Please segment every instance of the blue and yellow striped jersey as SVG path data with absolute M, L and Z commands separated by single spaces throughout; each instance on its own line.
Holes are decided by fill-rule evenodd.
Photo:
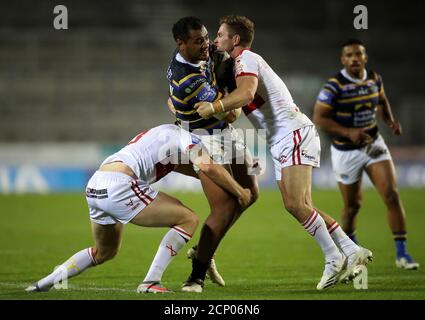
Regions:
M 212 102 L 219 99 L 223 96 L 218 87 L 214 71 L 214 63 L 210 57 L 208 61 L 196 65 L 186 62 L 180 54 L 176 50 L 167 72 L 167 77 L 170 87 L 170 91 L 169 95 L 176 112 L 176 124 L 190 131 L 197 129 L 207 129 L 210 134 L 215 129 L 224 129 L 228 123 L 213 117 L 206 119 L 201 118 L 194 108 L 195 103 L 202 101 Z
M 321 90 L 317 98 L 317 102 L 324 107 L 330 108 L 333 112 L 332 120 L 343 126 L 351 128 L 368 128 L 367 132 L 375 141 L 378 131 L 376 116 L 377 107 L 381 103 L 384 92 L 383 84 L 381 76 L 372 71 L 367 72 L 365 80 L 359 81 L 353 81 L 348 75 L 345 70 L 341 70 L 338 74 L 328 80 Z M 335 148 L 342 150 L 350 150 L 364 147 L 364 145 L 355 145 L 348 138 L 337 136 L 332 136 L 332 142 Z

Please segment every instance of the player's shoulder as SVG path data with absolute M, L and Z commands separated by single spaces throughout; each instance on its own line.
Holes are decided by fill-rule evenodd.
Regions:
M 179 85 L 188 80 L 189 84 L 200 79 L 202 81 L 206 81 L 205 76 L 200 72 L 199 68 L 196 68 L 190 64 L 179 61 L 178 60 L 174 54 L 172 61 L 171 61 L 167 71 L 167 79 L 172 83 Z
M 382 79 L 381 75 L 377 72 L 373 70 L 368 70 L 367 73 L 367 79 L 369 80 L 382 81 Z
M 347 84 L 347 79 L 340 73 L 342 72 L 338 72 L 327 79 L 327 81 L 324 85 L 324 88 L 328 89 L 335 93 L 339 92 L 342 87 L 346 84 Z
M 251 49 L 247 48 L 241 51 L 237 57 L 235 57 L 235 62 L 246 60 L 255 60 L 262 59 L 262 58 L 259 54 L 252 51 Z

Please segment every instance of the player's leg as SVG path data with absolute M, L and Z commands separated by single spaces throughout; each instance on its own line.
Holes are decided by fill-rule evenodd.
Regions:
M 220 274 L 217 268 L 214 257 L 210 261 L 209 266 L 207 270 L 207 276 L 212 282 L 217 284 L 220 286 L 225 286 L 225 282 L 223 278 Z M 198 174 L 194 170 L 193 165 L 189 164 L 180 164 L 174 171 L 179 173 L 199 179 Z M 188 258 L 192 260 L 197 257 L 198 245 L 194 245 L 194 246 L 190 248 L 187 252 Z
M 356 234 L 356 230 L 357 214 L 358 214 L 362 204 L 362 193 L 361 186 L 362 182 L 361 179 L 351 184 L 344 184 L 338 181 L 338 185 L 343 201 L 342 218 L 342 227 L 344 231 L 353 241 L 357 243 Z
M 255 202 L 256 202 L 259 196 L 259 191 L 258 180 L 256 175 L 248 175 L 248 168 L 252 167 L 252 160 L 251 158 L 247 161 L 246 159 L 244 164 L 232 164 L 231 166 L 232 174 L 234 178 L 243 188 L 247 188 L 251 190 L 251 195 L 252 195 L 251 199 L 250 206 Z M 243 211 L 245 211 L 248 207 L 242 209 L 238 205 L 237 211 L 237 215 L 236 215 L 232 224 L 239 218 Z
M 58 284 L 64 280 L 75 276 L 83 272 L 88 268 L 101 264 L 113 258 L 118 252 L 121 244 L 122 224 L 120 223 L 106 225 L 102 225 L 92 222 L 92 232 L 95 242 L 94 246 L 82 250 L 76 253 L 57 268 L 52 273 L 26 289 L 28 292 L 33 291 L 47 291 L 56 284 Z
M 330 288 L 337 282 L 342 270 L 344 263 L 344 258 L 338 249 L 327 230 L 326 223 L 313 207 L 311 200 L 311 179 L 312 167 L 304 165 L 296 165 L 294 166 L 286 167 L 281 170 L 282 179 L 277 181 L 279 186 L 285 207 L 300 223 L 311 236 L 313 236 L 321 248 L 325 258 L 325 269 L 321 280 L 317 286 L 319 290 Z
M 396 265 L 401 268 L 410 269 L 417 269 L 420 265 L 415 262 L 408 253 L 406 249 L 406 220 L 405 213 L 399 194 L 397 190 L 395 169 L 392 160 L 386 160 L 373 163 L 366 167 L 366 171 L 368 175 L 378 191 L 386 206 L 388 214 L 387 214 L 389 225 L 394 237 L 396 247 L 397 255 Z
M 237 200 L 224 190 L 218 186 L 204 174 L 200 171 L 199 176 L 205 194 L 208 200 L 211 210 L 209 215 L 205 221 L 201 231 L 200 238 L 198 244 L 196 257 L 192 261 L 192 272 L 181 290 L 188 292 L 202 292 L 203 283 L 212 258 L 220 242 L 230 227 L 237 214 L 236 210 L 238 206 Z
M 344 254 L 347 258 L 347 262 L 344 271 L 340 276 L 339 281 L 347 283 L 360 274 L 363 268 L 358 268 L 359 264 L 360 265 L 366 266 L 369 262 L 373 260 L 373 255 L 371 251 L 365 248 L 360 247 L 351 239 L 347 235 L 339 225 L 337 221 L 327 214 L 319 209 L 315 208 L 316 210 L 324 220 L 328 229 L 328 231 L 332 238 L 335 243 L 338 247 Z
M 137 225 L 147 227 L 169 227 L 170 229 L 163 238 L 147 274 L 136 291 L 145 293 L 150 292 L 171 292 L 163 287 L 160 283 L 163 274 L 169 264 L 182 248 L 191 238 L 198 224 L 198 218 L 194 212 L 185 206 L 177 199 L 160 191 L 153 201 L 136 216 L 130 222 Z

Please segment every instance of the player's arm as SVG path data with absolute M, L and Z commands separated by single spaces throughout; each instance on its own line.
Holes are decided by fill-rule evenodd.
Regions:
M 331 106 L 325 103 L 320 101 L 316 101 L 314 108 L 313 118 L 313 122 L 320 128 L 330 135 L 335 136 L 345 137 L 349 139 L 354 143 L 361 143 L 371 138 L 366 132 L 368 128 L 348 128 L 343 126 L 339 124 L 333 120 L 333 110 Z
M 222 99 L 211 102 L 199 102 L 194 106 L 197 111 L 202 117 L 206 119 L 212 116 L 213 114 L 225 112 L 240 108 L 252 102 L 255 96 L 257 90 L 258 84 L 258 80 L 256 76 L 250 75 L 245 75 L 236 78 L 236 82 L 237 88 L 228 95 Z
M 170 111 L 175 115 L 176 113 L 176 111 L 171 99 L 172 98 L 168 98 L 167 103 L 167 105 Z
M 378 114 L 383 121 L 390 127 L 394 134 L 399 135 L 403 134 L 402 133 L 402 129 L 401 124 L 397 121 L 395 119 L 388 99 L 386 96 L 384 89 L 382 87 L 379 97 Z
M 194 147 L 189 152 L 189 157 L 191 161 L 200 171 L 211 179 L 216 184 L 235 196 L 238 200 L 241 206 L 246 207 L 250 204 L 251 200 L 251 192 L 249 189 L 245 189 L 236 182 L 226 169 L 219 165 L 215 163 L 203 149 L 199 147 Z

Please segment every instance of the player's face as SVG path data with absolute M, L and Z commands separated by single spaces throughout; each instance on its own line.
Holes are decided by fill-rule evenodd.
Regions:
M 233 51 L 234 47 L 233 41 L 233 37 L 230 36 L 229 31 L 227 24 L 222 24 L 218 30 L 216 39 L 214 40 L 214 44 L 216 45 L 219 50 L 228 52 L 229 53 Z
M 189 38 L 185 41 L 181 41 L 179 44 L 181 54 L 183 55 L 185 59 L 192 63 L 197 63 L 202 60 L 208 60 L 209 56 L 209 38 L 207 29 L 203 26 L 201 30 L 189 30 Z
M 342 48 L 341 62 L 347 71 L 353 76 L 358 77 L 362 74 L 368 59 L 366 52 L 365 47 L 361 45 L 349 45 Z

